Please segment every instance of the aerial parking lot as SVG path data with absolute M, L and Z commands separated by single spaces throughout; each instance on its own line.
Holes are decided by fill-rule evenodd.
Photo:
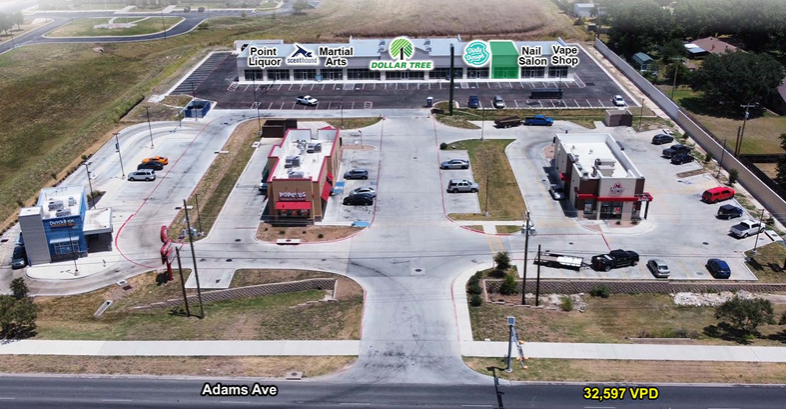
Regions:
M 363 81 L 319 82 L 311 81 L 256 84 L 238 81 L 236 56 L 228 52 L 214 54 L 181 81 L 172 94 L 187 94 L 217 102 L 218 109 L 254 109 L 258 107 L 263 110 L 282 110 L 286 109 L 321 110 L 399 108 L 414 108 L 425 107 L 427 97 L 433 97 L 435 101 L 448 100 L 450 88 L 449 81 L 430 82 L 424 81 Z M 561 81 L 557 78 L 532 81 L 457 80 L 454 85 L 454 98 L 460 106 L 466 106 L 469 96 L 479 96 L 481 108 L 491 108 L 494 96 L 502 96 L 507 108 L 615 108 L 612 98 L 617 95 L 621 95 L 628 107 L 639 107 L 639 103 L 631 98 L 594 60 L 581 50 L 579 54 L 580 63 L 575 70 L 575 81 Z M 531 90 L 537 88 L 562 88 L 564 99 L 530 99 Z M 319 103 L 315 106 L 298 105 L 295 98 L 302 95 L 309 95 L 318 99 Z

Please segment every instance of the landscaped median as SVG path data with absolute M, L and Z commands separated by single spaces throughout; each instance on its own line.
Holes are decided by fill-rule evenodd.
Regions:
M 116 18 L 89 18 L 76 20 L 51 32 L 47 33 L 45 37 L 53 38 L 74 37 L 128 36 L 143 35 L 151 34 L 164 31 L 170 29 L 184 20 L 182 17 L 118 17 Z
M 363 229 L 362 227 L 344 226 L 331 226 L 315 225 L 293 226 L 278 226 L 266 223 L 261 223 L 257 231 L 256 237 L 260 240 L 274 243 L 280 239 L 295 239 L 299 240 L 303 243 L 310 242 L 317 242 L 337 240 L 349 237 L 357 233 Z

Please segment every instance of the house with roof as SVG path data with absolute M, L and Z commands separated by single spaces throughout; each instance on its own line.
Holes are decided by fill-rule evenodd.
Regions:
M 705 56 L 710 53 L 715 54 L 723 54 L 727 52 L 735 52 L 739 50 L 737 47 L 721 40 L 716 37 L 712 36 L 695 40 L 685 46 L 692 58 Z
M 642 52 L 634 54 L 633 61 L 640 72 L 647 72 L 652 70 L 655 66 L 655 61 L 648 55 Z

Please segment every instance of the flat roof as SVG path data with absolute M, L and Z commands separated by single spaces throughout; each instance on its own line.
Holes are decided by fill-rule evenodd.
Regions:
M 596 159 L 614 162 L 613 170 L 611 174 L 603 177 L 624 178 L 639 178 L 643 176 L 633 164 L 628 157 L 620 148 L 616 142 L 610 134 L 583 134 L 574 133 L 570 134 L 557 134 L 557 143 L 561 143 L 565 151 L 578 159 L 577 163 L 592 175 Z
M 69 209 L 71 217 L 80 215 L 81 202 L 84 195 L 84 186 L 61 186 L 56 187 L 45 188 L 41 190 L 37 206 L 43 207 L 43 219 L 49 219 L 64 216 L 57 216 L 57 209 L 50 210 L 49 202 L 62 202 L 62 210 Z
M 103 208 L 101 209 L 97 209 L 87 210 L 85 214 L 85 219 L 83 225 L 83 231 L 85 235 L 105 233 L 109 233 L 113 232 L 112 217 L 112 208 Z
M 309 179 L 314 180 L 318 178 L 325 158 L 330 156 L 338 137 L 338 130 L 331 127 L 319 129 L 314 133 L 309 129 L 289 129 L 280 145 L 274 147 L 269 156 L 278 158 L 277 164 L 271 172 L 271 179 Z M 320 144 L 322 149 L 318 152 L 308 153 L 308 144 Z M 286 167 L 287 158 L 295 158 L 299 158 L 299 166 Z

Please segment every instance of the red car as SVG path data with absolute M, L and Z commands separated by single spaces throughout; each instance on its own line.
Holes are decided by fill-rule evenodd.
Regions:
M 735 193 L 733 189 L 725 187 L 718 187 L 706 190 L 702 195 L 702 201 L 709 203 L 716 203 L 716 202 L 730 199 L 734 197 Z

